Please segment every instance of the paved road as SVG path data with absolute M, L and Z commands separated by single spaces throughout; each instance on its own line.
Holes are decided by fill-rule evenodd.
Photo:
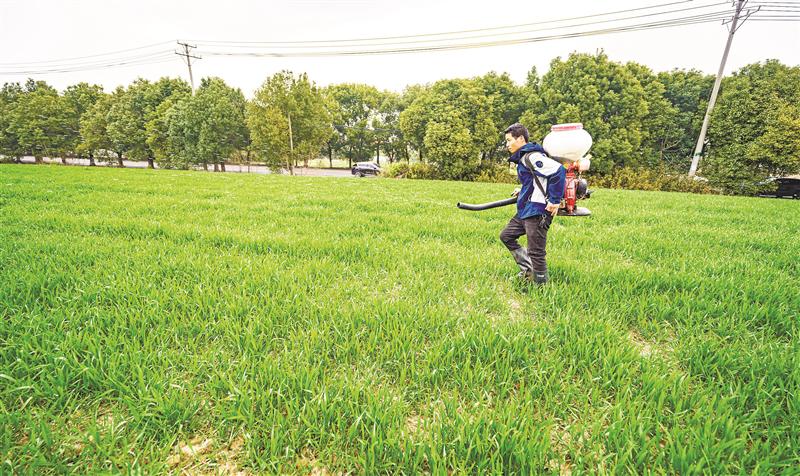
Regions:
M 297 167 L 294 170 L 295 175 L 302 176 L 352 177 L 350 170 L 346 169 L 312 168 Z M 244 165 L 226 164 L 226 173 L 243 173 L 270 174 L 272 172 L 264 166 L 258 165 Z M 147 168 L 148 164 L 146 161 L 136 161 L 122 160 L 126 168 Z M 89 159 L 67 159 L 68 165 L 78 165 L 89 166 Z M 28 164 L 35 164 L 35 157 L 28 156 L 21 159 L 22 162 Z M 48 163 L 62 164 L 60 159 L 54 159 L 44 158 L 43 162 Z M 104 162 L 96 161 L 98 166 L 109 166 Z M 203 170 L 203 167 L 195 167 L 195 170 Z M 110 165 L 116 166 L 116 159 Z M 209 170 L 213 170 L 213 166 L 209 166 Z

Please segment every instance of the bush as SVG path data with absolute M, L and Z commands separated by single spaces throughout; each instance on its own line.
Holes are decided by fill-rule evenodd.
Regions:
M 663 168 L 647 169 L 637 169 L 624 167 L 615 169 L 612 173 L 604 176 L 589 176 L 590 187 L 616 188 L 652 191 L 662 191 L 683 192 L 707 194 L 718 193 L 718 191 L 711 187 L 708 182 L 700 179 L 691 178 L 686 175 L 674 173 Z
M 396 178 L 419 179 L 435 179 L 439 178 L 435 168 L 429 164 L 420 162 L 411 163 L 405 162 L 396 162 L 389 166 L 385 173 L 385 177 Z
M 444 172 L 434 165 L 420 162 L 409 163 L 405 162 L 397 162 L 389 166 L 386 170 L 384 176 L 392 178 L 453 180 L 447 178 Z M 505 166 L 497 164 L 492 164 L 473 171 L 465 175 L 462 180 L 479 182 L 500 183 L 517 183 L 517 177 Z
M 506 183 L 517 183 L 518 181 L 516 174 L 511 172 L 507 166 L 501 165 L 492 165 L 482 169 L 474 179 L 475 182 Z

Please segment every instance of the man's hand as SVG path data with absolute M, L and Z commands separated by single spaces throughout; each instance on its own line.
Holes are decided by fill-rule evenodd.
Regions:
M 548 202 L 546 206 L 546 211 L 548 211 L 552 216 L 556 216 L 560 207 L 560 204 L 555 204 Z
M 512 193 L 511 196 L 514 197 L 518 197 L 519 194 L 521 189 L 520 188 L 516 188 Z

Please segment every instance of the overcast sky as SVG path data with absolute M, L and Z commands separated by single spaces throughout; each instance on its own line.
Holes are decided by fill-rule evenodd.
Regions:
M 166 54 L 175 48 L 174 40 L 262 42 L 332 40 L 399 36 L 469 30 L 530 23 L 536 24 L 514 38 L 557 34 L 562 24 L 547 21 L 673 3 L 668 0 L 629 1 L 565 0 L 558 1 L 384 0 L 187 1 L 149 0 L 0 0 L 0 82 L 24 81 L 27 76 L 45 80 L 60 89 L 81 81 L 104 85 L 107 92 L 138 77 L 179 76 L 188 80 L 187 67 L 178 56 Z M 283 69 L 307 73 L 319 86 L 342 82 L 360 82 L 400 92 L 408 84 L 432 82 L 439 79 L 482 75 L 489 71 L 508 72 L 516 82 L 522 82 L 533 65 L 544 74 L 551 60 L 574 51 L 592 53 L 602 48 L 614 61 L 637 61 L 659 72 L 681 67 L 716 73 L 727 36 L 727 29 L 719 22 L 522 44 L 455 51 L 369 56 L 277 58 L 273 57 L 223 57 L 207 55 L 208 46 L 197 48 L 203 59 L 194 62 L 195 81 L 204 76 L 218 76 L 250 96 L 266 77 Z M 789 65 L 800 65 L 800 22 L 746 22 L 736 33 L 725 74 L 747 64 L 774 57 Z M 160 43 L 165 44 L 99 59 L 121 58 L 163 51 L 160 63 L 131 65 L 80 72 L 36 75 L 11 75 L 3 72 L 38 70 L 51 65 L 39 62 L 94 55 Z M 688 8 L 713 4 L 713 0 L 678 3 L 667 8 Z M 617 24 L 581 26 L 568 31 L 595 29 Z M 499 36 L 483 37 L 470 42 L 508 38 Z M 312 43 L 317 52 L 330 45 Z M 70 65 L 97 59 L 69 60 Z M 711 11 L 703 10 L 688 11 L 682 15 Z M 268 46 L 246 51 L 269 51 Z M 216 47 L 216 51 L 233 51 L 225 47 Z M 714 8 L 730 8 L 730 2 Z M 626 15 L 649 13 L 641 10 Z

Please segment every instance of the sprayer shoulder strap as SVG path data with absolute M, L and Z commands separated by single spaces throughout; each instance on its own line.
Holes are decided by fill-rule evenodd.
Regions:
M 544 189 L 544 188 L 537 176 L 534 174 L 532 178 L 537 187 L 544 197 L 546 201 L 549 199 L 548 195 Z
M 522 159 L 524 165 L 531 170 L 532 178 L 533 181 L 545 199 L 548 200 L 548 195 L 545 190 L 544 187 L 534 172 L 534 168 L 531 163 L 530 157 L 533 153 L 532 152 L 524 155 Z

